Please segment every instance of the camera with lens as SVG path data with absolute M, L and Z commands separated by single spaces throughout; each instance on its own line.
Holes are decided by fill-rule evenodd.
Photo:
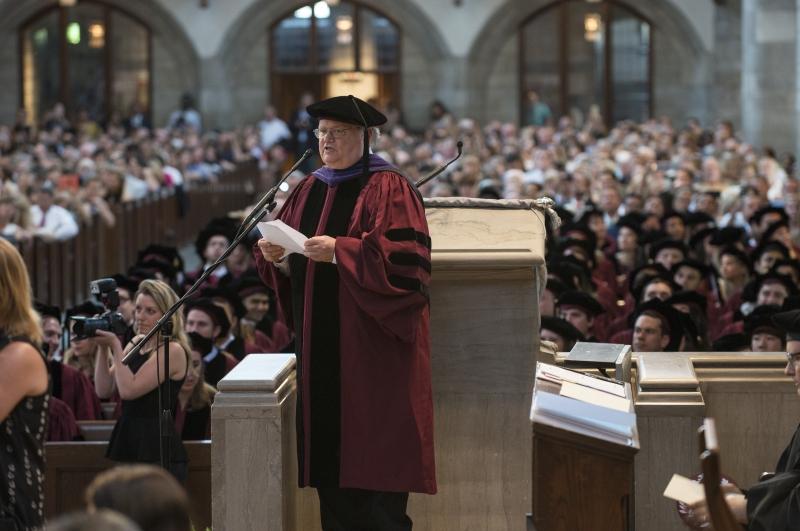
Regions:
M 96 279 L 90 283 L 91 293 L 96 296 L 107 311 L 98 317 L 72 317 L 74 323 L 72 329 L 77 340 L 95 336 L 98 330 L 108 331 L 118 335 L 123 335 L 126 331 L 128 326 L 123 317 L 117 310 L 120 303 L 116 282 L 111 278 Z

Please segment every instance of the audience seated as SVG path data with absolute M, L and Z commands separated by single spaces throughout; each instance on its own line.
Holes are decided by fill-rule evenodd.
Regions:
M 173 476 L 161 468 L 149 465 L 128 465 L 116 467 L 99 474 L 86 490 L 86 502 L 89 513 L 104 509 L 116 511 L 128 517 L 144 530 L 151 531 L 191 531 L 189 508 L 189 501 L 185 491 Z

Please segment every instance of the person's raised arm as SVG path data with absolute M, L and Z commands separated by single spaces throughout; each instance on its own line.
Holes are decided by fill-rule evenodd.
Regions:
M 135 374 L 130 369 L 127 365 L 122 364 L 122 359 L 126 353 L 120 348 L 112 350 L 114 356 L 112 366 L 114 373 L 114 380 L 121 398 L 125 400 L 131 400 L 141 397 L 154 389 L 165 380 L 163 368 L 163 358 L 153 355 L 143 364 Z M 170 377 L 174 379 L 183 377 L 186 371 L 186 354 L 181 346 L 175 342 L 169 344 L 170 368 Z M 109 332 L 98 331 L 98 336 L 114 335 Z
M 94 381 L 95 391 L 98 397 L 102 399 L 108 399 L 113 395 L 114 389 L 114 381 L 113 370 L 110 366 L 109 351 L 112 347 L 102 344 L 97 344 L 94 374 Z M 117 343 L 119 346 L 119 341 L 117 338 Z

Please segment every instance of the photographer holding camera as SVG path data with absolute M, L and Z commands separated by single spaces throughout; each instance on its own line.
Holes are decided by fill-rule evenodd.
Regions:
M 177 300 L 177 295 L 166 283 L 156 280 L 143 280 L 135 296 L 134 329 L 138 335 L 123 349 L 114 329 L 122 316 L 109 312 L 99 319 L 84 321 L 82 329 L 99 348 L 95 368 L 95 387 L 100 398 L 110 398 L 117 389 L 122 400 L 122 413 L 114 428 L 106 456 L 114 461 L 159 464 L 161 460 L 161 440 L 159 436 L 159 416 L 166 402 L 174 412 L 179 392 L 187 373 L 190 348 L 184 328 L 182 314 L 178 311 L 171 317 L 172 337 L 168 349 L 170 372 L 168 381 L 163 369 L 165 351 L 163 342 L 155 335 L 128 365 L 121 363 L 124 356 Z M 168 431 L 170 437 L 168 470 L 181 482 L 186 476 L 186 453 L 179 436 L 175 432 L 174 423 L 170 422 L 161 426 Z

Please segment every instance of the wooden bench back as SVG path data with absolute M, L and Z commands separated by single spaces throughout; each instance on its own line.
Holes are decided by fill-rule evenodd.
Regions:
M 706 417 L 703 424 L 698 430 L 701 466 L 703 474 L 703 484 L 711 521 L 715 531 L 742 531 L 741 525 L 737 522 L 725 500 L 723 492 L 720 486 L 721 476 L 721 470 L 718 441 L 714 419 Z

